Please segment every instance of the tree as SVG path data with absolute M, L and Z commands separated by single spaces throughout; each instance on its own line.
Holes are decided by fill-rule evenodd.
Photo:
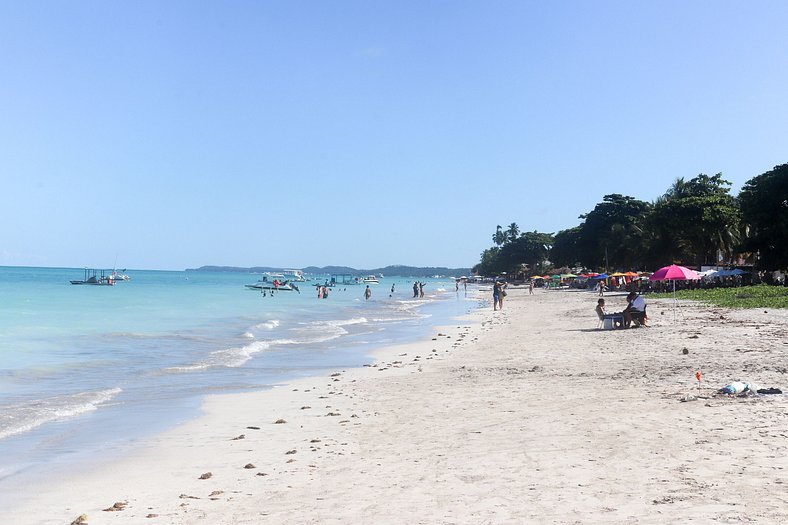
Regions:
M 738 196 L 743 222 L 748 233 L 747 238 L 742 241 L 741 248 L 747 251 L 758 252 L 759 256 L 756 260 L 758 267 L 771 270 L 788 268 L 788 163 L 775 167 L 771 170 L 747 181 Z
M 649 203 L 619 194 L 611 194 L 603 196 L 603 201 L 597 204 L 592 211 L 579 217 L 585 221 L 579 225 L 577 231 L 571 233 L 571 239 L 575 250 L 575 261 L 566 261 L 567 256 L 559 251 L 564 263 L 579 262 L 586 266 L 594 268 L 606 267 L 628 269 L 639 267 L 644 264 L 644 219 L 652 211 Z M 560 250 L 565 250 L 566 235 L 570 234 L 564 234 Z
M 508 228 L 506 232 L 507 238 L 509 242 L 515 241 L 520 235 L 520 231 L 518 225 L 514 222 L 508 226 Z
M 518 273 L 524 263 L 533 271 L 540 270 L 544 262 L 547 261 L 553 241 L 552 235 L 548 233 L 542 233 L 535 231 L 524 233 L 515 240 L 508 243 L 502 247 L 498 256 L 501 268 L 508 273 Z
M 496 246 L 500 246 L 504 244 L 507 240 L 507 236 L 500 225 L 497 225 L 495 234 L 493 234 L 492 239 Z
M 480 258 L 480 262 L 471 269 L 476 275 L 494 275 L 506 270 L 501 270 L 498 258 L 501 248 L 493 247 L 483 251 Z
M 579 257 L 580 252 L 578 248 L 578 243 L 581 236 L 581 226 L 560 231 L 555 234 L 553 244 L 550 253 L 550 259 L 554 265 L 572 267 L 583 264 Z
M 715 264 L 719 262 L 718 253 L 724 258 L 731 259 L 738 244 L 740 216 L 739 210 L 734 199 L 729 193 L 730 182 L 722 179 L 722 173 L 711 176 L 700 174 L 687 182 L 682 178 L 677 179 L 673 185 L 654 205 L 654 212 L 649 222 L 653 236 L 652 251 L 656 246 L 668 252 L 663 255 L 663 262 L 678 262 L 693 263 L 698 266 L 705 264 Z

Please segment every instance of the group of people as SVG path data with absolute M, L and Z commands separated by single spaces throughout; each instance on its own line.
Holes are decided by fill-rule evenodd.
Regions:
M 424 289 L 425 283 L 419 282 L 421 281 L 416 281 L 413 285 L 413 298 L 423 298 L 424 296 Z
M 600 320 L 610 319 L 614 328 L 630 328 L 633 322 L 637 323 L 637 326 L 647 326 L 646 303 L 642 296 L 635 292 L 630 292 L 627 296 L 627 306 L 622 312 L 612 313 L 607 313 L 605 307 L 605 298 L 598 299 L 596 310 Z

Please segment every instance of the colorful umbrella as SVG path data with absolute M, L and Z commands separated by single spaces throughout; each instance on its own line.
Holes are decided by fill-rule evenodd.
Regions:
M 682 266 L 675 265 L 672 265 L 661 268 L 652 274 L 649 279 L 653 281 L 668 280 L 697 280 L 701 278 L 695 271 Z
M 579 276 L 569 273 L 565 274 L 561 274 L 560 278 L 575 278 Z
M 637 277 L 640 275 L 636 272 L 628 271 L 630 272 L 626 272 L 623 274 L 627 277 Z
M 621 277 L 625 276 L 625 274 L 620 272 L 617 272 L 612 274 L 608 275 L 611 277 Z
M 652 281 L 669 280 L 673 282 L 673 291 L 674 303 L 673 310 L 674 324 L 676 321 L 676 308 L 677 304 L 676 295 L 676 289 L 675 280 L 698 280 L 702 277 L 695 271 L 682 266 L 672 265 L 661 268 L 652 274 L 649 278 Z
M 542 279 L 544 278 L 542 276 L 534 275 L 535 276 L 531 276 L 532 281 L 533 280 Z

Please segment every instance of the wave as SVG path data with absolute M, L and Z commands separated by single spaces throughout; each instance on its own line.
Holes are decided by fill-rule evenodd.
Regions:
M 255 329 L 259 329 L 272 330 L 280 325 L 280 321 L 276 319 L 256 324 L 251 328 Z
M 270 347 L 270 343 L 263 341 L 256 341 L 244 346 L 228 348 L 211 352 L 206 358 L 191 365 L 176 366 L 166 368 L 165 371 L 172 372 L 190 372 L 222 367 L 233 368 L 240 367 L 252 358 L 253 354 L 266 350 Z
M 301 323 L 300 327 L 290 329 L 291 332 L 295 333 L 295 337 L 291 339 L 280 339 L 269 341 L 273 345 L 311 344 L 327 342 L 340 337 L 349 333 L 345 327 L 369 323 L 367 317 L 358 317 L 356 318 L 317 321 L 306 323 Z
M 122 392 L 121 388 L 113 388 L 104 390 L 82 392 L 69 395 L 59 396 L 32 401 L 9 407 L 3 407 L 0 411 L 0 439 L 23 433 L 50 422 L 71 418 L 98 409 L 101 405 L 105 404 Z

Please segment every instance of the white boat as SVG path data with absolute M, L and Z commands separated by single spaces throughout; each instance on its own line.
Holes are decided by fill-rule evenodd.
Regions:
M 305 282 L 306 280 L 302 270 L 294 269 L 290 269 L 286 270 L 284 269 L 282 273 L 286 279 L 293 282 Z
M 123 273 L 119 273 L 118 271 L 114 270 L 110 276 L 111 279 L 115 281 L 126 281 L 130 280 L 130 278 L 127 274 Z M 125 268 L 124 270 L 121 270 L 121 272 L 125 272 Z
M 284 279 L 281 280 L 277 277 L 270 279 L 268 275 L 263 275 L 262 278 L 255 283 L 245 285 L 246 288 L 254 290 L 260 290 L 295 291 L 300 291 L 297 286 Z
M 363 283 L 368 284 L 378 284 L 379 282 L 376 276 L 374 275 L 370 275 L 368 276 L 367 276 L 362 279 Z

